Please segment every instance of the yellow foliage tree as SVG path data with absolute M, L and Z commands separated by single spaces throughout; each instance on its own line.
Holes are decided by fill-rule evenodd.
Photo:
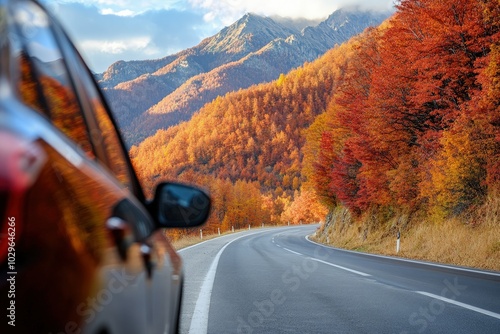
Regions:
M 488 139 L 484 137 L 480 127 L 473 121 L 462 115 L 449 130 L 443 132 L 441 141 L 442 148 L 436 158 L 431 160 L 427 177 L 422 183 L 421 194 L 429 199 L 431 213 L 437 218 L 441 219 L 447 216 L 459 214 L 472 205 L 481 203 L 487 192 L 487 188 L 484 182 L 486 173 L 485 157 L 487 153 Z
M 282 223 L 289 223 L 293 225 L 314 223 L 322 221 L 326 215 L 328 210 L 323 205 L 319 204 L 319 200 L 314 191 L 308 190 L 304 190 L 300 192 L 296 190 L 293 202 L 287 204 L 281 216 Z

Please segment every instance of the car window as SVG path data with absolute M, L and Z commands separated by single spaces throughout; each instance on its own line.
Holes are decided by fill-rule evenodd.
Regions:
M 20 96 L 25 103 L 51 120 L 54 125 L 80 146 L 82 150 L 91 157 L 95 157 L 87 128 L 75 93 L 72 88 L 66 65 L 50 27 L 50 22 L 46 14 L 36 4 L 28 2 L 15 3 L 12 9 L 16 29 L 10 33 L 19 62 L 21 72 L 18 87 Z
M 102 155 L 102 159 L 111 171 L 123 185 L 130 187 L 132 183 L 128 167 L 127 158 L 115 126 L 109 114 L 105 103 L 88 69 L 80 56 L 76 51 L 65 35 L 61 33 L 59 40 L 60 40 L 69 66 L 75 80 L 75 84 L 78 90 L 86 116 L 91 135 L 91 139 L 94 143 L 94 147 L 98 147 L 103 150 Z
M 19 83 L 19 93 L 25 103 L 51 120 L 54 125 L 79 145 L 88 156 L 99 159 L 117 178 L 124 186 L 128 187 L 132 184 L 124 152 L 121 148 L 121 143 L 99 92 L 84 63 L 64 34 L 59 33 L 58 27 L 51 26 L 50 19 L 44 11 L 35 4 L 28 2 L 20 2 L 14 6 L 14 17 L 17 28 L 13 37 L 19 59 L 21 71 Z

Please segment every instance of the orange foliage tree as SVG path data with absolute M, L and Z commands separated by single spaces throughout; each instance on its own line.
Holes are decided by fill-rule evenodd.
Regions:
M 331 120 L 320 139 L 313 138 L 318 144 L 306 143 L 306 147 L 319 147 L 319 152 L 315 155 L 316 167 L 310 178 L 316 180 L 317 192 L 329 198 L 331 206 L 340 203 L 359 213 L 374 207 L 387 207 L 412 212 L 421 208 L 428 208 L 430 212 L 439 211 L 441 216 L 459 213 L 473 205 L 481 203 L 490 188 L 498 185 L 499 155 L 499 69 L 498 65 L 499 35 L 499 2 L 471 0 L 433 0 L 401 1 L 393 18 L 377 29 L 366 32 L 360 44 L 352 44 L 356 51 L 344 68 L 343 84 L 339 86 L 330 103 L 337 106 L 339 113 L 331 116 Z M 344 131 L 340 136 L 332 131 L 340 125 Z

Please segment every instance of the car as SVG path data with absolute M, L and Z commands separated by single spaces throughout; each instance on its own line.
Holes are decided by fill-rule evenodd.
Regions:
M 108 106 L 91 72 L 59 23 L 35 0 L 0 0 L 0 290 L 2 305 L 1 333 L 177 333 L 183 278 L 182 262 L 165 235 L 165 228 L 191 228 L 203 224 L 210 213 L 210 199 L 205 191 L 180 183 L 158 183 L 151 200 L 141 187 Z

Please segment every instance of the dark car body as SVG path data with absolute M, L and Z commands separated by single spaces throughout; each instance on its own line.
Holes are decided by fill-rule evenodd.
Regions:
M 173 333 L 177 331 L 182 284 L 182 262 L 164 235 L 164 227 L 189 227 L 202 224 L 208 214 L 210 203 L 204 192 L 183 185 L 165 184 L 158 185 L 155 198 L 150 203 L 146 200 L 104 99 L 90 72 L 59 24 L 36 1 L 0 0 L 0 294 L 2 314 L 0 333 Z

